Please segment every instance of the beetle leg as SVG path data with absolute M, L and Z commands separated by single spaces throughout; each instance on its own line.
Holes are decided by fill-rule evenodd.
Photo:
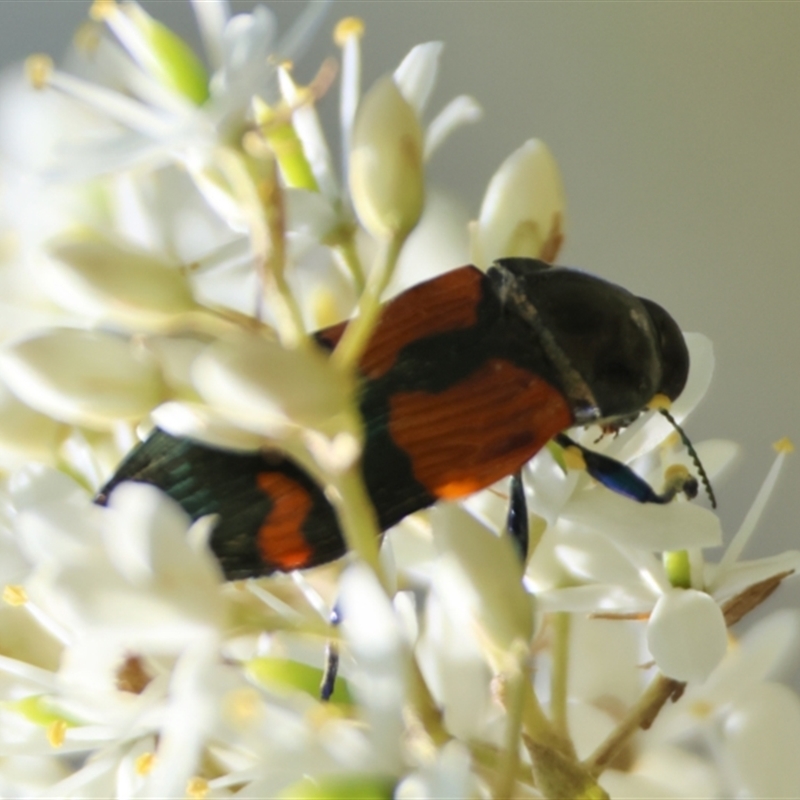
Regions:
M 506 524 L 506 528 L 515 546 L 523 564 L 527 561 L 529 542 L 529 524 L 524 487 L 521 470 L 517 470 L 511 477 L 509 505 Z
M 338 641 L 334 639 L 329 639 L 326 645 L 325 656 L 325 665 L 322 679 L 320 687 L 320 698 L 324 701 L 328 701 L 334 692 L 339 663 L 339 650 Z M 341 621 L 341 615 L 337 604 L 335 604 L 331 613 L 329 622 L 333 626 L 338 626 Z
M 697 480 L 686 471 L 679 473 L 675 471 L 669 475 L 663 492 L 659 494 L 643 479 L 626 465 L 607 456 L 597 453 L 578 444 L 564 434 L 560 434 L 554 439 L 561 447 L 579 455 L 587 472 L 600 483 L 615 492 L 637 502 L 663 504 L 669 503 L 676 495 L 682 492 L 691 500 L 697 493 Z

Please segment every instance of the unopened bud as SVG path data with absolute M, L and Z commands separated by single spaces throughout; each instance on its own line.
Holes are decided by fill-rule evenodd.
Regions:
M 420 217 L 424 203 L 423 134 L 417 115 L 401 94 L 391 76 L 386 76 L 377 82 L 363 98 L 353 131 L 349 176 L 351 196 L 360 221 L 373 236 L 382 238 L 406 234 L 413 229 Z
M 489 182 L 483 201 L 473 240 L 473 259 L 484 269 L 497 258 L 519 256 L 537 258 L 550 262 L 555 260 L 563 239 L 563 223 L 565 200 L 560 173 L 555 160 L 547 146 L 539 140 L 531 139 L 506 159 Z

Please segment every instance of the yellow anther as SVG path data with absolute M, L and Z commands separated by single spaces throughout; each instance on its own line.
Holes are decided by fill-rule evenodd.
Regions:
M 647 405 L 647 409 L 656 410 L 664 409 L 669 410 L 673 402 L 664 394 L 655 394 Z
M 110 16 L 118 10 L 117 5 L 115 0 L 94 0 L 89 10 L 89 16 L 92 20 L 99 21 L 105 21 Z
M 75 49 L 82 54 L 87 55 L 92 55 L 96 52 L 101 40 L 101 27 L 93 21 L 87 21 L 78 26 L 75 32 L 72 39 Z
M 338 22 L 334 29 L 333 38 L 336 45 L 343 48 L 349 40 L 354 37 L 359 39 L 363 36 L 365 29 L 364 21 L 358 17 L 345 17 Z
M 52 58 L 44 54 L 36 54 L 28 57 L 25 62 L 25 73 L 28 80 L 35 89 L 40 90 L 46 88 L 48 84 L 54 68 L 54 64 Z
M 53 748 L 59 748 L 64 744 L 67 728 L 67 724 L 63 719 L 58 719 L 49 724 L 46 734 L 48 741 Z
M 564 449 L 564 463 L 569 469 L 580 470 L 586 470 L 586 462 L 580 448 L 573 446 Z
M 156 758 L 155 753 L 148 751 L 140 755 L 135 759 L 134 766 L 136 774 L 140 776 L 145 776 L 150 773 L 155 763 Z
M 207 796 L 209 791 L 209 785 L 207 780 L 201 777 L 193 777 L 187 782 L 186 791 L 187 796 L 195 800 L 201 800 Z
M 788 437 L 784 437 L 779 440 L 773 444 L 773 448 L 779 453 L 788 454 L 794 452 L 794 446 L 792 441 Z
M 669 484 L 676 483 L 683 484 L 690 475 L 688 470 L 683 464 L 672 464 L 665 472 L 665 479 Z
M 20 585 L 6 585 L 3 591 L 3 599 L 5 603 L 11 606 L 16 607 L 24 605 L 28 599 L 26 591 L 24 587 Z

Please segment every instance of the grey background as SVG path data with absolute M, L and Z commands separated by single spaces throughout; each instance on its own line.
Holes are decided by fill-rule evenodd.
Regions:
M 560 261 L 592 270 L 666 306 L 685 330 L 703 331 L 714 341 L 718 366 L 709 396 L 685 426 L 691 438 L 730 437 L 745 446 L 740 467 L 717 489 L 726 537 L 735 533 L 773 459 L 770 443 L 787 434 L 800 444 L 798 404 L 800 337 L 800 153 L 800 4 L 777 2 L 465 2 L 390 0 L 367 2 L 340 0 L 318 38 L 315 56 L 298 65 L 298 77 L 309 79 L 322 55 L 333 53 L 328 31 L 338 17 L 357 13 L 365 19 L 364 68 L 367 83 L 393 68 L 413 44 L 437 38 L 447 43 L 432 110 L 462 91 L 475 95 L 486 111 L 484 122 L 457 133 L 433 159 L 432 180 L 457 192 L 475 216 L 487 180 L 505 156 L 532 135 L 545 139 L 562 165 L 568 199 L 567 244 Z M 7 64 L 37 50 L 58 55 L 89 4 L 70 0 L 0 2 L 0 61 Z M 800 454 L 796 454 L 789 463 L 749 554 L 766 554 L 798 546 Z M 162 0 L 143 5 L 193 40 L 196 36 L 188 1 Z M 800 606 L 800 583 L 783 587 L 777 603 Z M 287 23 L 305 4 L 293 0 L 272 5 Z

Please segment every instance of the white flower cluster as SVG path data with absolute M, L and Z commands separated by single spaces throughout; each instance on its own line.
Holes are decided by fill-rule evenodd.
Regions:
M 406 518 L 379 542 L 358 464 L 364 436 L 357 406 L 357 365 L 386 296 L 472 259 L 482 269 L 502 255 L 555 259 L 564 234 L 564 197 L 557 165 L 544 143 L 531 139 L 510 156 L 491 180 L 477 222 L 425 181 L 425 163 L 454 129 L 481 116 L 475 100 L 460 96 L 422 125 L 443 45 L 423 43 L 361 96 L 359 19 L 338 22 L 341 166 L 336 165 L 314 105 L 336 80 L 337 62 L 325 59 L 309 86 L 295 83 L 291 68 L 321 26 L 327 3 L 313 0 L 282 37 L 268 8 L 232 16 L 226 0 L 192 0 L 205 48 L 205 61 L 133 1 L 96 0 L 62 70 L 40 55 L 5 75 L 0 86 L 0 543 L 0 795 L 11 797 L 223 798 L 618 797 L 800 797 L 800 697 L 777 681 L 796 658 L 800 620 L 793 611 L 773 612 L 738 640 L 728 630 L 799 568 L 800 552 L 742 561 L 790 446 L 786 441 L 750 512 L 717 564 L 706 557 L 723 539 L 717 516 L 697 504 L 639 505 L 598 486 L 582 471 L 565 468 L 560 448 L 545 448 L 525 468 L 533 552 L 524 570 L 505 532 L 507 485 Z M 196 520 L 150 485 L 123 483 L 102 508 L 91 501 L 121 459 L 153 423 L 172 434 L 243 452 L 278 447 L 325 486 L 355 558 L 307 572 L 226 584 L 208 543 L 215 519 Z M 616 438 L 597 443 L 597 429 L 572 433 L 659 486 L 670 466 L 692 463 L 662 416 L 645 414 Z M 687 334 L 692 363 L 688 386 L 671 411 L 680 422 L 708 389 L 714 359 L 705 337 Z M 712 440 L 696 447 L 712 480 L 738 455 L 733 443 Z M 340 675 L 330 702 L 318 699 L 326 642 L 338 640 Z M 330 358 L 321 354 L 308 333 L 357 313 Z M 328 623 L 335 605 L 341 626 Z

